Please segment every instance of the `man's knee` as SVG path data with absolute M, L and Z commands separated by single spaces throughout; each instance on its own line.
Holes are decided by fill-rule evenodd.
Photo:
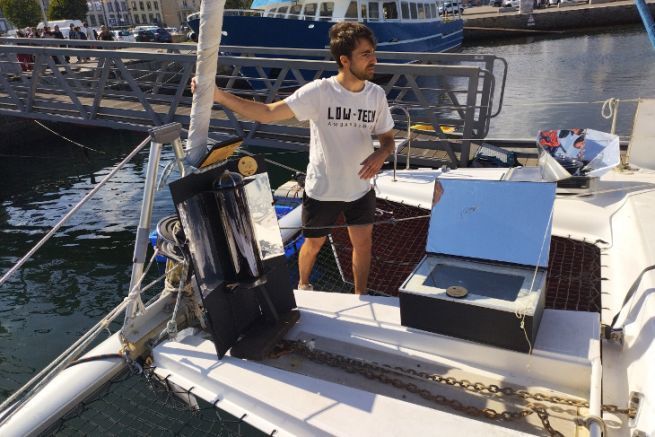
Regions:
M 306 253 L 314 255 L 318 253 L 323 245 L 327 237 L 322 237 L 308 238 L 306 237 L 303 244 L 301 251 L 306 251 Z
M 362 226 L 353 226 L 349 227 L 349 234 L 352 245 L 354 250 L 370 250 L 372 246 L 372 225 L 364 225 Z

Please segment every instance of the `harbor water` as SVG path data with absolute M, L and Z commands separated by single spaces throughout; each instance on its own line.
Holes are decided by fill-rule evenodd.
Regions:
M 126 296 L 129 283 L 134 234 L 138 219 L 147 155 L 144 151 L 106 186 L 0 290 L 0 400 L 4 399 L 47 364 Z M 642 27 L 634 26 L 603 32 L 582 33 L 565 36 L 544 36 L 474 43 L 461 49 L 465 53 L 493 54 L 505 58 L 510 64 L 502 113 L 491 122 L 490 137 L 509 137 L 534 138 L 539 129 L 581 127 L 609 131 L 611 122 L 601 117 L 602 101 L 612 97 L 621 99 L 617 130 L 623 139 L 629 139 L 637 98 L 655 98 L 655 54 Z M 55 135 L 34 144 L 16 143 L 11 154 L 0 155 L 0 272 L 4 273 L 22 256 L 125 155 L 145 137 L 141 134 L 54 125 L 53 129 L 94 150 L 83 148 Z M 165 189 L 157 195 L 154 221 L 174 212 Z M 302 170 L 307 155 L 286 153 L 274 158 Z M 272 184 L 279 184 L 291 177 L 288 171 L 274 171 Z M 170 160 L 173 154 L 167 151 L 163 160 Z

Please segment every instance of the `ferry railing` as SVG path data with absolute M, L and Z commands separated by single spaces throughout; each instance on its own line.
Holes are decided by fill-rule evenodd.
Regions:
M 264 16 L 264 10 L 252 9 L 225 9 L 224 11 L 224 15 L 235 16 Z
M 188 127 L 191 99 L 187 86 L 196 65 L 195 46 L 187 44 L 170 44 L 16 39 L 2 38 L 0 42 L 0 113 L 13 116 L 141 131 L 174 121 Z M 490 118 L 499 112 L 502 104 L 502 88 L 495 76 L 494 65 L 503 64 L 502 85 L 506 74 L 506 62 L 493 56 L 395 53 L 378 52 L 377 80 L 386 90 L 390 105 L 403 105 L 412 115 L 412 120 L 431 126 L 430 140 L 422 141 L 422 147 L 445 150 L 453 166 L 467 165 L 471 139 L 484 137 L 488 130 Z M 302 59 L 308 51 L 293 49 L 252 49 L 224 46 L 217 81 L 222 86 L 245 97 L 270 102 L 286 97 L 299 87 L 315 78 L 333 75 L 337 70 L 327 51 L 311 51 L 312 59 Z M 263 125 L 242 119 L 229 111 L 216 106 L 210 126 L 211 138 L 224 139 L 227 134 L 245 137 L 245 144 L 296 149 L 307 148 L 308 125 L 295 122 Z M 66 62 L 66 57 L 86 59 L 80 64 Z M 456 130 L 451 134 L 442 133 L 444 125 Z M 500 97 L 494 100 L 500 87 Z

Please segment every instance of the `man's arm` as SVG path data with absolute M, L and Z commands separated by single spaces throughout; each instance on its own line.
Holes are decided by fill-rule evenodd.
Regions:
M 389 155 L 394 152 L 395 146 L 394 135 L 392 130 L 391 130 L 383 134 L 378 135 L 378 139 L 380 143 L 380 148 L 367 157 L 361 164 L 362 166 L 358 174 L 361 179 L 370 179 L 379 171 Z
M 268 104 L 244 99 L 215 87 L 214 92 L 213 100 L 226 108 L 252 120 L 264 123 L 279 121 L 293 118 L 295 115 L 288 105 L 283 100 Z M 196 83 L 196 78 L 194 77 L 191 82 L 191 91 L 195 93 Z

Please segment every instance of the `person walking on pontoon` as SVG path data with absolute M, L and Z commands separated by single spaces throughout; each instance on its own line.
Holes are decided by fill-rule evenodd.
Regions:
M 242 99 L 216 87 L 214 93 L 215 102 L 250 119 L 265 123 L 295 118 L 301 121 L 310 120 L 310 138 L 309 157 L 303 201 L 302 222 L 305 239 L 299 255 L 299 289 L 311 290 L 310 276 L 318 254 L 339 215 L 344 214 L 353 248 L 352 263 L 356 294 L 366 294 L 371 260 L 372 234 L 376 198 L 370 181 L 379 170 L 394 149 L 393 122 L 384 91 L 381 87 L 369 81 L 373 78 L 376 61 L 375 51 L 376 43 L 373 33 L 364 24 L 353 22 L 341 22 L 332 26 L 329 33 L 331 53 L 338 65 L 338 74 L 326 79 L 318 79 L 303 86 L 284 100 L 268 104 Z M 371 135 L 377 135 L 381 147 L 374 151 Z M 194 78 L 191 85 L 194 92 L 196 83 Z

